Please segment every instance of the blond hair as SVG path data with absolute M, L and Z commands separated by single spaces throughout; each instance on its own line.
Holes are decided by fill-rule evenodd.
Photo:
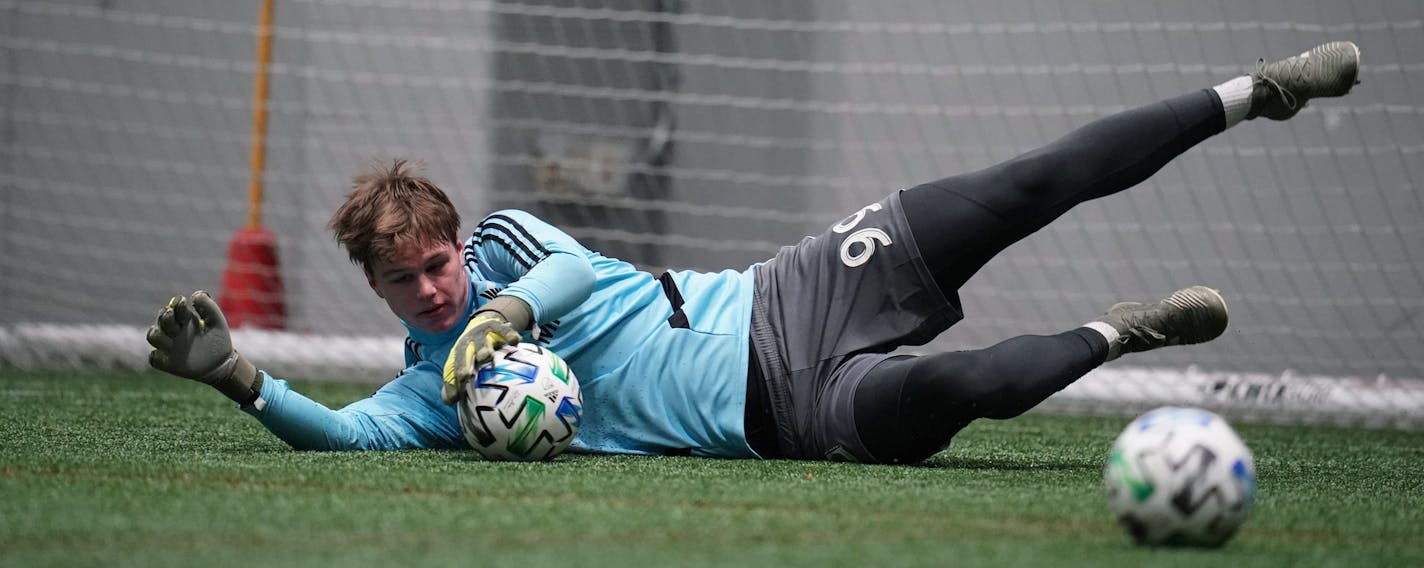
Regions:
M 459 214 L 445 193 L 429 179 L 415 173 L 424 167 L 424 162 L 396 158 L 389 163 L 377 162 L 368 171 L 353 178 L 353 189 L 328 223 L 337 241 L 347 250 L 351 261 L 369 272 L 373 263 L 379 260 L 392 260 L 398 251 L 408 245 L 423 245 L 444 242 L 456 243 L 460 224 Z

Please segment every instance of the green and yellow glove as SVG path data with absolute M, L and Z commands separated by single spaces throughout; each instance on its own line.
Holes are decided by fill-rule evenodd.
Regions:
M 511 296 L 497 296 L 472 316 L 465 329 L 452 346 L 443 371 L 442 401 L 453 406 L 464 397 L 464 384 L 475 377 L 479 369 L 491 363 L 496 351 L 505 346 L 518 344 L 521 339 L 518 329 L 528 328 L 532 321 L 532 311 L 523 301 Z
M 196 291 L 190 297 L 174 296 L 161 311 L 147 332 L 147 341 L 154 348 L 149 357 L 149 363 L 153 368 L 184 378 L 210 385 L 234 401 L 246 405 L 256 401 L 261 390 L 262 377 L 254 365 L 236 351 L 233 347 L 227 322 L 217 303 L 205 291 Z

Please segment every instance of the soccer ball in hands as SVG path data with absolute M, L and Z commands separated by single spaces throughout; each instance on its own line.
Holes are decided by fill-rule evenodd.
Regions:
M 575 437 L 582 414 L 581 394 L 577 379 L 564 361 L 552 352 L 535 345 L 523 343 L 503 348 L 495 353 L 493 362 L 479 370 L 476 377 L 465 383 L 465 398 L 458 403 L 457 410 L 463 433 L 469 444 L 486 459 L 510 461 L 548 460 L 566 450 Z
M 1256 477 L 1251 453 L 1224 419 L 1209 411 L 1194 408 L 1162 407 L 1144 414 L 1128 425 L 1115 442 L 1105 469 L 1105 483 L 1108 504 L 1118 520 L 1139 545 L 1153 545 L 1218 547 L 1235 535 L 1253 504 L 1256 485 Z

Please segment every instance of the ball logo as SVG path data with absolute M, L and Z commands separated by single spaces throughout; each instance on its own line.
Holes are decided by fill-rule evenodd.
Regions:
M 1208 448 L 1199 444 L 1193 446 L 1179 462 L 1168 462 L 1169 469 L 1181 476 L 1182 481 L 1181 488 L 1172 497 L 1171 502 L 1176 509 L 1186 515 L 1192 515 L 1197 511 L 1211 498 L 1221 501 L 1221 486 L 1207 482 L 1211 470 L 1217 459 L 1215 454 Z

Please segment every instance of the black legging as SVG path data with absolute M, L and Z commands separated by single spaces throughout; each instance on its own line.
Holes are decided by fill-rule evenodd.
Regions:
M 1107 342 L 1100 334 L 1083 328 L 1051 336 L 1019 336 L 980 350 L 945 352 L 921 356 L 897 356 L 878 364 L 857 387 L 854 402 L 857 429 L 868 452 L 884 463 L 916 463 L 945 449 L 954 435 L 976 418 L 1008 419 L 1025 412 L 1099 365 L 1106 356 Z
M 1079 203 L 1116 193 L 1142 182 L 1178 155 L 1225 128 L 1223 106 L 1214 91 L 1203 90 L 1095 120 L 1046 146 L 983 170 L 920 185 L 901 193 L 908 223 L 921 253 L 941 290 L 953 293 L 999 252 L 1042 228 Z M 947 447 L 953 435 L 975 418 L 1010 418 L 1030 409 L 1100 364 L 1106 356 L 1106 342 L 1096 332 L 1077 330 L 1053 336 L 1020 336 L 983 350 L 893 358 L 876 367 L 857 390 L 855 401 L 856 426 L 868 450 L 883 462 L 917 462 Z

